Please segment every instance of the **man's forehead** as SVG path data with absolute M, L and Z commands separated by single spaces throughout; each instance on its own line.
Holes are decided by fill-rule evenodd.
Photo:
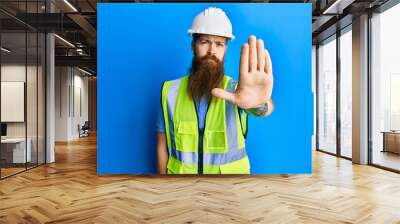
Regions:
M 213 35 L 204 34 L 200 36 L 199 39 L 205 39 L 209 40 L 218 41 L 225 42 L 227 38 L 225 37 L 224 37 Z

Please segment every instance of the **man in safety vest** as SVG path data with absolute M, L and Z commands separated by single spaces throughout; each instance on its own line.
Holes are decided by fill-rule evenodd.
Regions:
M 223 10 L 216 8 L 209 8 L 196 16 L 188 32 L 192 37 L 192 49 L 194 54 L 190 71 L 188 75 L 175 80 L 164 82 L 162 87 L 161 100 L 162 109 L 158 121 L 157 151 L 158 161 L 158 173 L 167 174 L 250 174 L 250 166 L 245 147 L 245 139 L 247 131 L 247 113 L 259 116 L 267 116 L 271 114 L 274 107 L 271 97 L 273 84 L 272 63 L 268 51 L 264 49 L 264 42 L 251 34 L 248 42 L 242 46 L 240 60 L 239 83 L 224 74 L 224 58 L 227 48 L 227 42 L 234 39 L 231 22 Z

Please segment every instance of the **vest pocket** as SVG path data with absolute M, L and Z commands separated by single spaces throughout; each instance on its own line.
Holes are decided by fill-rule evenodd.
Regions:
M 197 165 L 193 164 L 181 163 L 183 162 L 179 161 L 173 157 L 171 155 L 168 160 L 167 167 L 167 174 L 196 174 L 197 172 Z
M 226 135 L 225 131 L 213 130 L 207 130 L 205 134 L 205 143 L 206 147 L 204 147 L 204 151 L 210 153 L 226 153 L 228 150 L 226 139 Z
M 178 124 L 177 131 L 175 134 L 175 140 L 176 148 L 178 151 L 189 152 L 193 152 L 197 151 L 198 138 L 197 137 L 197 126 L 196 122 L 186 121 L 180 121 Z

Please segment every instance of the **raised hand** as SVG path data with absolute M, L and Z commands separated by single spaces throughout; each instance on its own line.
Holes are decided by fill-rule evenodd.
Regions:
M 257 40 L 255 36 L 251 35 L 248 42 L 243 45 L 241 51 L 240 62 L 239 83 L 235 92 L 231 93 L 219 88 L 215 88 L 212 90 L 212 94 L 217 97 L 222 98 L 231 102 L 244 109 L 253 108 L 261 105 L 265 103 L 270 102 L 273 86 L 272 64 L 270 56 L 268 52 L 264 47 L 264 43 L 262 39 Z

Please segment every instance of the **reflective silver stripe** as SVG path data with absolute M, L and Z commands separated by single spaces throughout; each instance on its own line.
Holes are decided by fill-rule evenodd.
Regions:
M 204 157 L 203 161 L 205 165 L 218 165 L 230 163 L 241 159 L 247 156 L 247 153 L 245 149 L 232 148 L 226 153 L 204 153 Z M 197 164 L 197 153 L 193 152 L 185 152 L 179 151 L 174 148 L 173 148 L 170 155 L 171 155 L 176 159 L 184 163 Z
M 219 154 L 220 153 L 205 153 L 204 156 L 204 164 L 211 165 L 220 165 L 230 163 L 241 159 L 247 156 L 247 152 L 246 152 L 245 148 L 241 149 L 235 148 L 230 148 L 228 152 Z
M 177 97 L 179 90 L 180 85 L 181 83 L 181 79 L 178 79 L 171 81 L 172 82 L 167 91 L 167 103 L 168 113 L 169 127 L 169 131 L 171 139 L 171 143 L 172 147 L 171 149 L 168 149 L 169 153 L 169 155 L 172 155 L 175 148 L 176 148 L 175 141 L 174 128 L 173 117 L 174 111 L 176 104 Z
M 197 164 L 197 153 L 195 152 L 185 152 L 179 151 L 174 148 L 170 150 L 171 154 L 170 155 L 174 157 L 176 159 L 184 163 Z
M 236 105 L 226 100 L 225 101 L 225 110 L 226 124 L 227 136 L 228 148 L 230 149 L 238 148 L 237 124 L 236 117 Z M 227 91 L 232 92 L 236 91 L 235 90 L 235 82 L 231 79 L 228 84 Z

